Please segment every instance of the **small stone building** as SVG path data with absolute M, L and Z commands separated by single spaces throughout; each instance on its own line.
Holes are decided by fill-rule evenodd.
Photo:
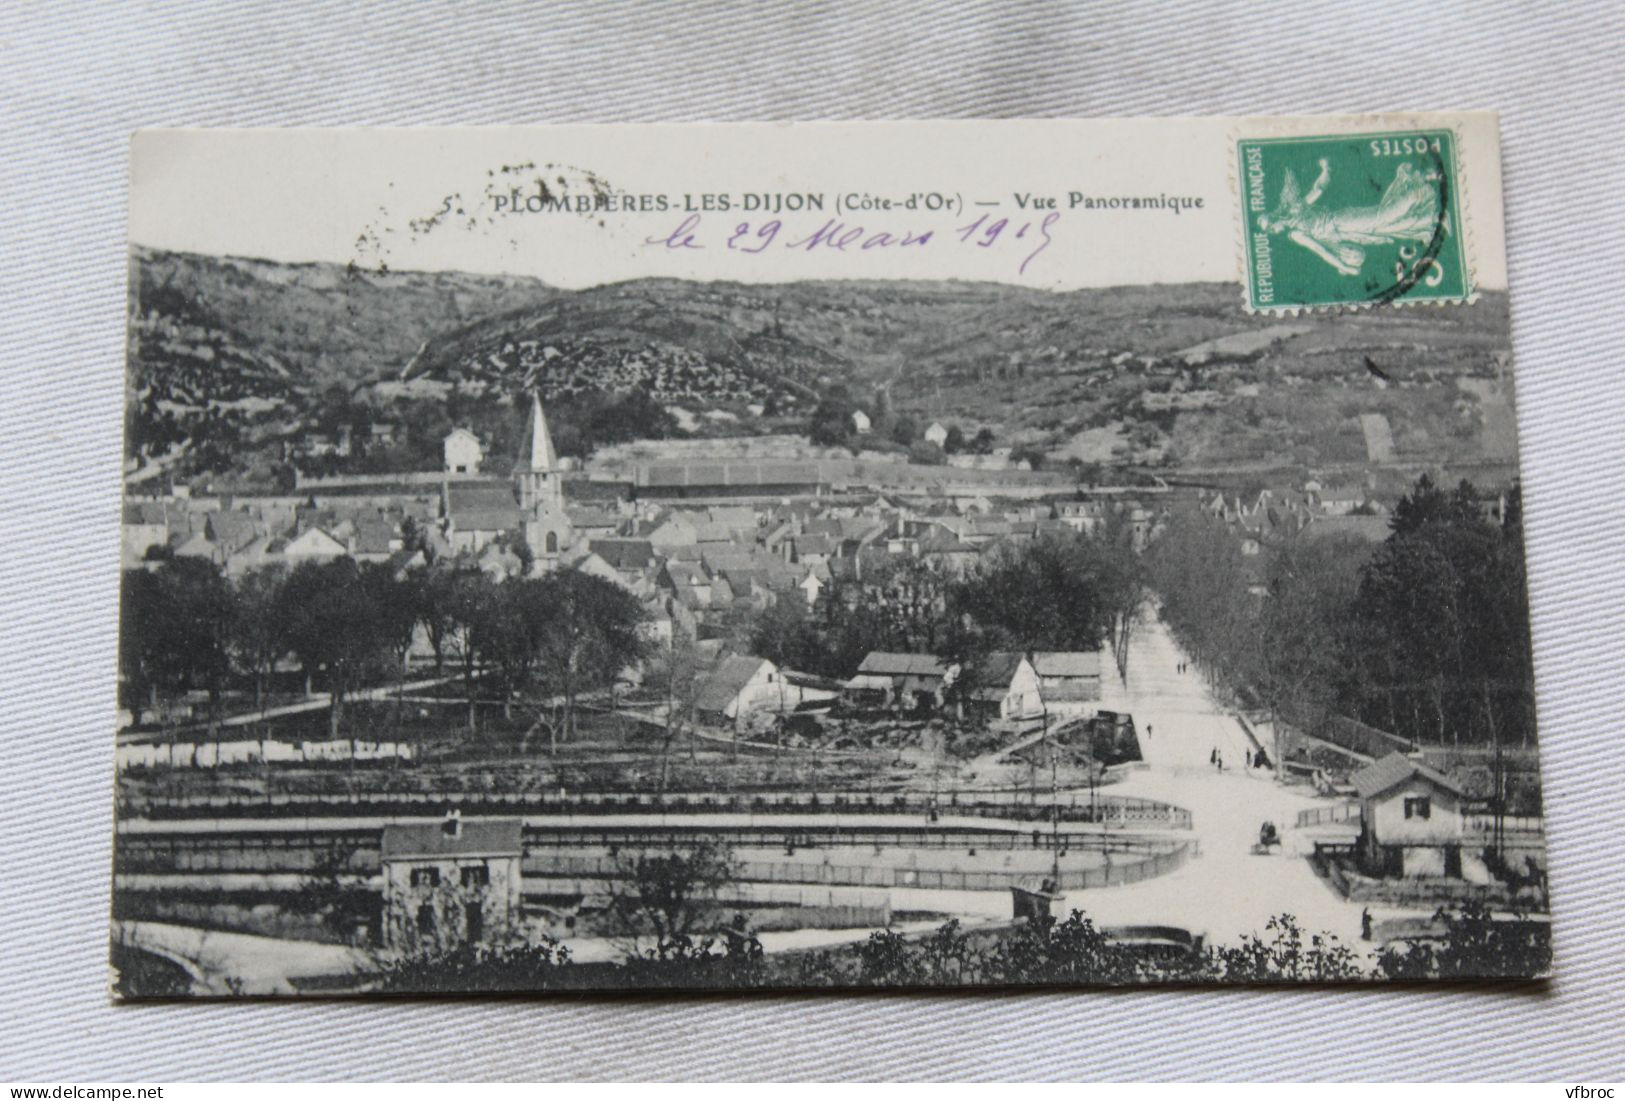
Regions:
M 988 717 L 1013 722 L 1038 718 L 1044 714 L 1044 702 L 1037 673 L 1024 654 L 1017 652 L 995 652 L 987 655 L 975 670 L 976 683 L 970 695 L 972 708 Z
M 498 943 L 513 935 L 519 920 L 521 896 L 521 820 L 517 818 L 463 820 L 455 811 L 442 821 L 392 823 L 384 827 L 381 852 L 384 885 L 383 936 L 385 947 L 398 950 L 444 949 L 467 943 Z
M 958 677 L 959 665 L 946 663 L 933 655 L 925 654 L 873 651 L 866 655 L 855 676 L 847 682 L 844 695 L 849 705 L 862 708 L 889 708 L 901 710 L 929 710 L 942 706 L 946 691 Z
M 443 444 L 444 469 L 447 473 L 470 474 L 478 472 L 483 460 L 483 449 L 478 437 L 466 428 L 456 427 L 444 437 Z
M 1393 752 L 1349 777 L 1361 803 L 1360 861 L 1363 869 L 1372 874 L 1391 877 L 1462 876 L 1463 809 L 1464 791 L 1444 774 L 1401 753 Z
M 1098 651 L 1040 651 L 1032 653 L 1032 664 L 1038 676 L 1045 706 L 1052 716 L 1087 716 L 1098 712 L 1102 689 L 1101 656 Z

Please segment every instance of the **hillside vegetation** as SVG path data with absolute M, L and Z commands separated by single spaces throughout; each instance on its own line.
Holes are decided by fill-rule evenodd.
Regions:
M 1493 293 L 1472 306 L 1282 319 L 1248 316 L 1231 284 L 1160 285 L 1055 293 L 993 284 L 840 282 L 753 285 L 644 280 L 566 292 L 520 277 L 364 271 L 325 264 L 292 264 L 135 250 L 131 260 L 131 456 L 149 463 L 167 454 L 182 474 L 263 468 L 287 441 L 318 424 L 392 422 L 408 429 L 391 453 L 346 459 L 375 466 L 435 464 L 439 433 L 454 423 L 470 425 L 505 455 L 516 431 L 513 394 L 539 384 L 572 450 L 581 453 L 632 435 L 739 435 L 804 430 L 817 404 L 835 388 L 915 420 L 991 429 L 999 444 L 1047 452 L 1051 459 L 1191 466 L 1363 461 L 1369 448 L 1360 416 L 1385 418 L 1397 457 L 1411 462 L 1513 457 L 1514 446 L 1506 298 Z M 638 395 L 636 417 L 620 413 L 627 396 Z

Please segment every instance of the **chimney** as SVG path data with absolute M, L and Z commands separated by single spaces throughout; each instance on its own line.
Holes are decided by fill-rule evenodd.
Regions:
M 452 809 L 447 812 L 446 817 L 442 824 L 442 833 L 449 838 L 460 838 L 462 824 L 460 810 Z

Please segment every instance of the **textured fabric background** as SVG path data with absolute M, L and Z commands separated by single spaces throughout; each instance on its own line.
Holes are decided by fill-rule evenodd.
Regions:
M 1199 5 L 913 4 L 840 6 L 566 3 L 481 4 L 0 4 L 0 212 L 4 244 L 0 257 L 0 671 L 0 1079 L 69 1081 L 240 1078 L 964 1077 L 1625 1079 L 1624 767 L 1617 715 L 1625 673 L 1625 584 L 1619 573 L 1625 518 L 1620 119 L 1625 116 L 1625 22 L 1617 5 L 1252 3 Z M 121 422 L 127 132 L 140 125 L 308 125 L 650 120 L 1332 112 L 1461 107 L 1501 109 L 1535 637 L 1556 922 L 1556 980 L 1548 989 L 1156 990 L 1030 994 L 195 1005 L 111 1008 L 105 992 Z

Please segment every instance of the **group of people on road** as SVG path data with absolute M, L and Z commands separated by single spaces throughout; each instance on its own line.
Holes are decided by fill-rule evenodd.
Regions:
M 1269 759 L 1263 749 L 1259 748 L 1255 751 L 1243 750 L 1243 763 L 1246 768 L 1264 768 L 1269 766 Z M 1214 765 L 1219 772 L 1223 772 L 1225 768 L 1222 754 L 1218 748 L 1214 747 L 1210 752 L 1210 764 Z

